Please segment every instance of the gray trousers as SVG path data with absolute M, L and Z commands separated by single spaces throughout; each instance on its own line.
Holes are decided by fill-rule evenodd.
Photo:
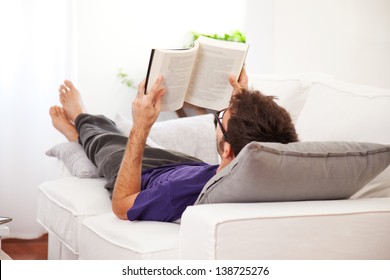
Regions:
M 75 121 L 75 125 L 79 135 L 79 142 L 83 147 L 88 157 L 98 168 L 98 175 L 105 178 L 107 181 L 105 187 L 112 194 L 115 183 L 125 150 L 128 138 L 121 133 L 117 128 L 114 122 L 103 116 L 98 116 L 86 114 L 80 114 Z M 202 162 L 201 160 L 182 153 L 145 146 L 145 149 L 142 162 L 142 171 L 153 168 L 169 164 L 192 162 Z

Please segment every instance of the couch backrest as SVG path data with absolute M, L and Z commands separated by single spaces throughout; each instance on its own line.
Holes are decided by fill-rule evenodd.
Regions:
M 249 76 L 250 85 L 268 95 L 275 95 L 279 97 L 279 104 L 287 109 L 290 113 L 296 126 L 300 141 L 342 141 L 369 142 L 385 144 L 390 144 L 390 89 L 386 89 L 348 83 L 334 80 L 330 75 L 303 74 L 302 75 L 269 77 L 265 76 Z M 390 168 L 388 168 L 356 194 L 352 198 L 390 196 Z
M 354 89 L 351 84 L 342 85 L 339 81 L 338 83 L 313 83 L 307 90 L 305 103 L 297 120 L 296 127 L 301 141 L 349 141 L 372 142 L 386 144 L 390 144 L 390 108 L 390 90 L 378 89 L 371 87 L 360 87 L 358 86 Z
M 249 81 L 249 87 L 261 91 L 263 94 L 268 95 L 276 96 L 277 98 L 276 102 L 283 107 L 289 112 L 294 123 L 296 122 L 304 105 L 306 98 L 307 90 L 313 82 L 328 81 L 332 81 L 333 77 L 329 75 L 321 73 L 302 73 L 304 74 L 288 75 L 248 75 Z

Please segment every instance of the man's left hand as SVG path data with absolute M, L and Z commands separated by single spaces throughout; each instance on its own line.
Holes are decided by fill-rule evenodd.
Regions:
M 247 90 L 248 88 L 248 77 L 246 71 L 244 66 L 237 81 L 235 76 L 234 75 L 230 75 L 229 77 L 229 81 L 231 85 L 233 88 L 233 94 L 231 95 L 235 95 L 235 94 L 240 92 L 244 89 Z

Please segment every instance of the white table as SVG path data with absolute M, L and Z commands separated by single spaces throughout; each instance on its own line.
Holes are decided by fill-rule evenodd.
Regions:
M 7 226 L 1 225 L 0 228 L 0 260 L 6 260 L 11 258 L 6 254 L 6 253 L 1 250 L 1 241 L 3 237 L 9 235 L 9 228 Z

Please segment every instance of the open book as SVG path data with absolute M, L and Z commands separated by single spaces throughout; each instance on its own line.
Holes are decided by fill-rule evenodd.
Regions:
M 229 75 L 233 74 L 238 78 L 243 66 L 245 60 L 249 45 L 244 43 L 224 41 L 203 37 L 199 37 L 192 48 L 179 50 L 153 49 L 151 54 L 146 81 L 146 90 L 150 89 L 159 75 L 164 77 L 165 84 L 167 91 L 163 97 L 161 107 L 161 111 L 173 111 L 181 108 L 184 102 L 190 103 L 197 106 L 217 110 L 219 110 L 227 107 L 233 90 L 228 80 Z

